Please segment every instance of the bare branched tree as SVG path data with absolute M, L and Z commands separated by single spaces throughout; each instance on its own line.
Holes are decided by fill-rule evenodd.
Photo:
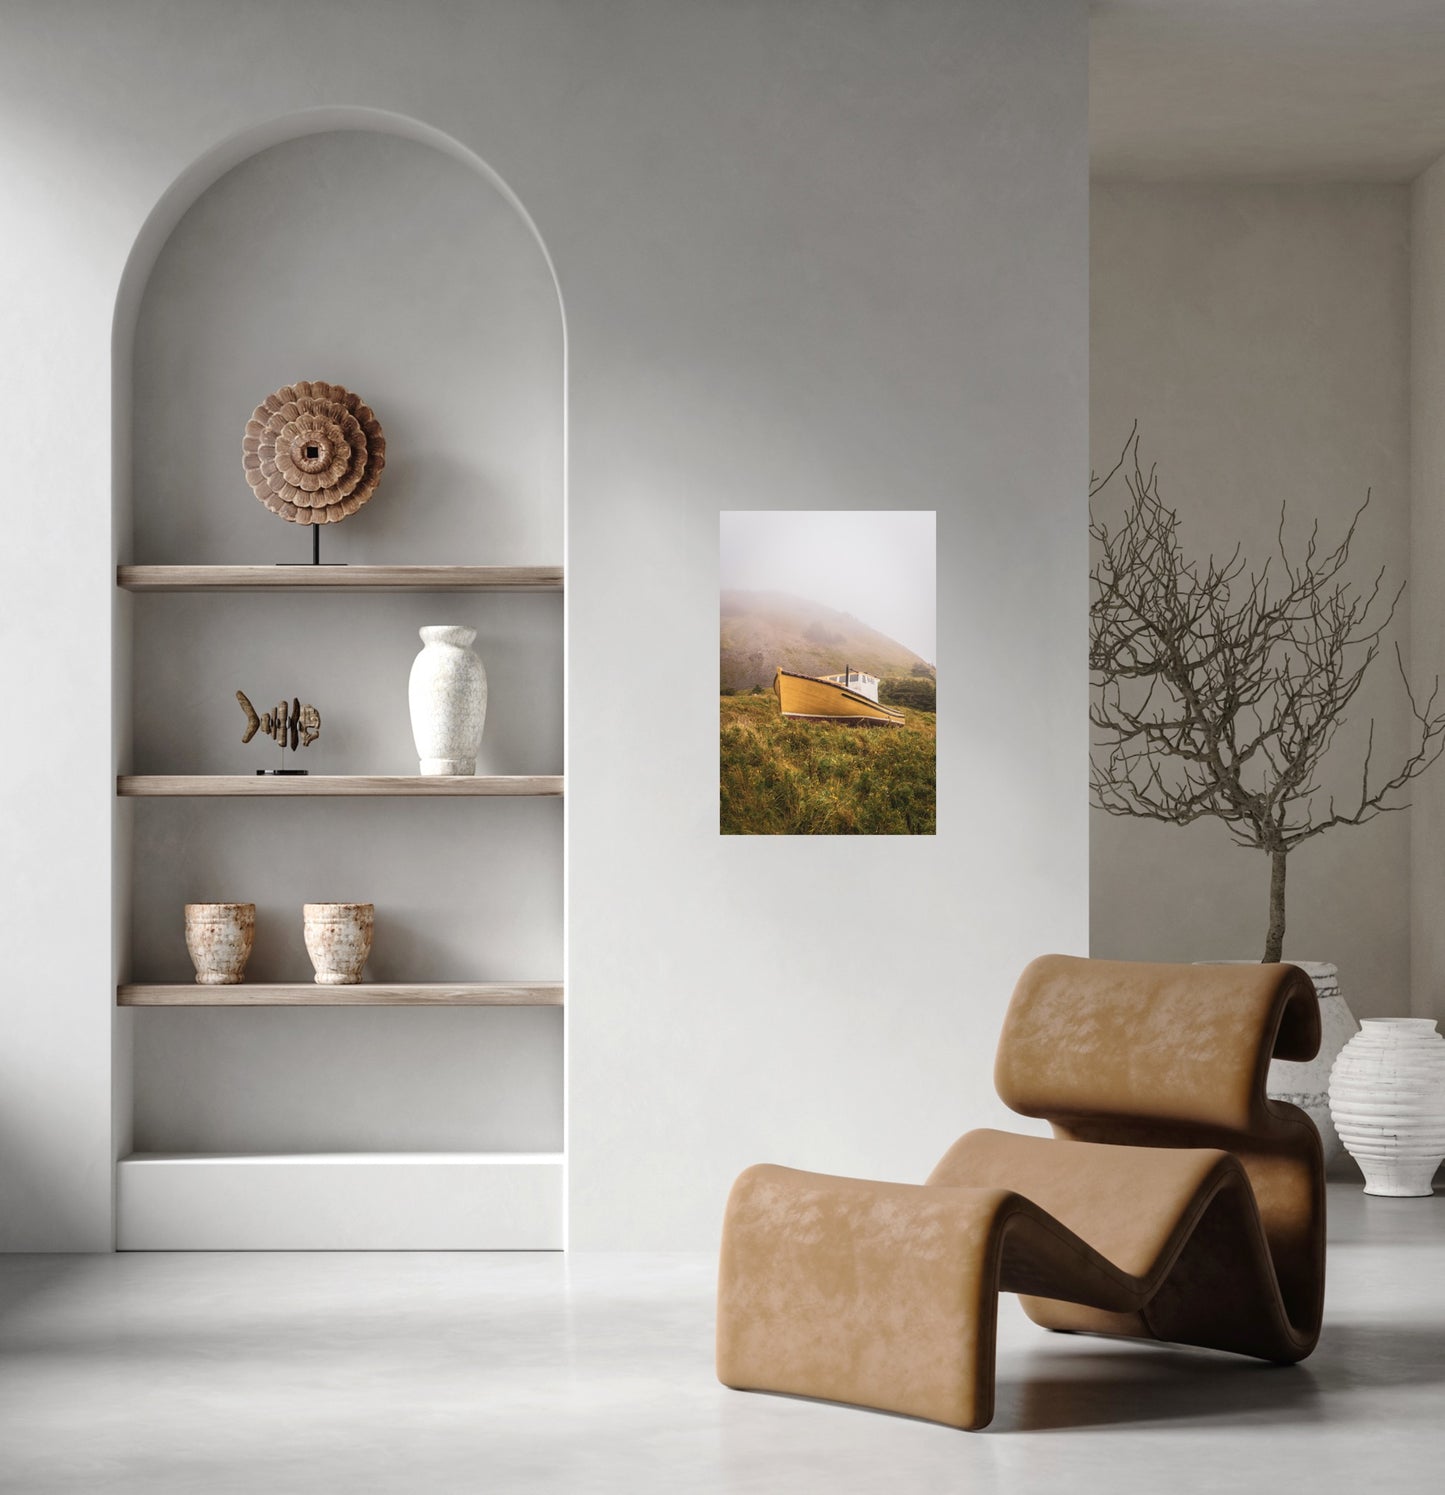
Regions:
M 1286 858 L 1299 844 L 1339 826 L 1364 824 L 1383 812 L 1405 808 L 1398 792 L 1445 751 L 1445 708 L 1437 709 L 1439 680 L 1421 705 L 1395 652 L 1414 724 L 1412 752 L 1385 778 L 1374 768 L 1374 721 L 1370 722 L 1355 789 L 1342 805 L 1321 786 L 1320 767 L 1375 657 L 1403 590 L 1383 593 L 1383 569 L 1366 591 L 1344 578 L 1357 526 L 1371 499 L 1368 493 L 1335 549 L 1323 549 L 1316 521 L 1301 559 L 1292 562 L 1285 543 L 1285 510 L 1281 507 L 1276 552 L 1257 573 L 1247 568 L 1239 546 L 1224 562 L 1188 560 L 1180 543 L 1179 517 L 1160 498 L 1156 469 L 1141 466 L 1137 423 L 1114 469 L 1090 480 L 1090 534 L 1095 546 L 1090 626 L 1091 714 L 1096 743 L 1091 765 L 1092 802 L 1108 813 L 1185 825 L 1209 816 L 1224 822 L 1237 844 L 1266 852 L 1272 863 L 1264 961 L 1280 960 L 1286 925 Z M 1115 528 L 1098 517 L 1094 500 L 1119 475 L 1130 499 Z

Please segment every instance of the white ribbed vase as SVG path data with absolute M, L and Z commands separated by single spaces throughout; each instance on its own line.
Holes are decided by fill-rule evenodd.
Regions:
M 1445 1155 L 1445 1043 L 1434 1020 L 1419 1018 L 1364 1019 L 1360 1032 L 1343 1048 L 1332 1069 L 1329 1091 L 1330 1106 L 1339 1137 L 1364 1172 L 1366 1194 L 1399 1197 L 1430 1196 L 1433 1176 Z
M 456 625 L 430 625 L 419 629 L 425 646 L 414 661 L 409 678 L 409 705 L 421 776 L 473 775 L 484 728 L 488 693 L 487 677 L 482 662 L 470 647 L 477 637 L 474 629 Z

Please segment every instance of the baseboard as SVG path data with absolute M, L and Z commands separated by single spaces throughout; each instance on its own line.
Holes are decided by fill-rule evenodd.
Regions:
M 563 1158 L 558 1154 L 424 1153 L 418 1154 L 346 1153 L 242 1156 L 134 1154 L 117 1164 L 117 1250 L 554 1250 L 563 1248 Z

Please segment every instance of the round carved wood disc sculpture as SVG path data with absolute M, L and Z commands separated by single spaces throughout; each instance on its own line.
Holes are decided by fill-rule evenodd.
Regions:
M 385 461 L 385 438 L 373 411 L 355 395 L 341 386 L 318 381 L 302 382 L 278 390 L 257 407 L 247 426 L 243 446 L 245 476 L 258 497 L 272 512 L 293 523 L 318 524 L 337 522 L 355 513 L 375 493 Z

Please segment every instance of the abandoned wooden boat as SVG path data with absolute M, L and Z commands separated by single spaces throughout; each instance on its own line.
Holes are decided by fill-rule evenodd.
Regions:
M 878 703 L 876 678 L 849 671 L 830 677 L 810 677 L 777 668 L 773 687 L 779 699 L 781 713 L 785 718 L 848 725 L 902 726 L 905 716 L 904 711 Z

